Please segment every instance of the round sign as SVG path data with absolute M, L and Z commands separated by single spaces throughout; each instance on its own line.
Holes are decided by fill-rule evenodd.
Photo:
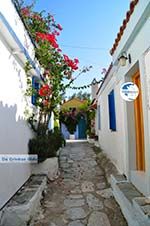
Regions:
M 126 82 L 128 83 L 124 83 L 121 87 L 120 90 L 120 94 L 122 98 L 126 101 L 133 101 L 138 97 L 139 93 L 139 89 L 136 84 L 135 84 L 132 82 Z

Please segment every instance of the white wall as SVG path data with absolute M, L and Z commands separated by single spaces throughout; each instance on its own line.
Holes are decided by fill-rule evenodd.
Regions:
M 98 90 L 99 86 L 97 83 L 96 84 L 92 84 L 91 89 L 91 94 L 92 100 L 95 99 L 97 95 L 96 94 Z
M 113 68 L 106 79 L 99 93 L 98 103 L 101 107 L 101 130 L 99 130 L 99 138 L 100 144 L 102 148 L 112 160 L 115 164 L 121 173 L 123 173 L 127 176 L 129 176 L 130 167 L 134 168 L 134 163 L 131 167 L 130 163 L 133 162 L 134 155 L 129 144 L 128 124 L 127 109 L 133 107 L 131 103 L 127 103 L 123 101 L 120 95 L 120 87 L 125 81 L 130 80 L 135 67 L 138 61 L 141 78 L 143 106 L 144 116 L 144 124 L 145 140 L 149 138 L 150 126 L 148 129 L 148 108 L 147 99 L 149 99 L 149 95 L 147 92 L 146 71 L 146 67 L 149 74 L 149 66 L 145 66 L 145 64 L 149 64 L 149 58 L 144 63 L 145 55 L 150 46 L 150 20 L 147 14 L 142 15 L 143 12 L 150 12 L 150 0 L 141 0 L 137 5 L 129 23 L 119 44 L 114 54 L 113 58 L 114 64 Z M 116 120 L 117 131 L 112 133 L 109 129 L 109 123 L 108 100 L 108 95 L 113 88 L 115 92 Z M 117 60 L 122 51 L 126 51 L 129 55 L 130 52 L 132 62 L 124 67 L 119 66 Z M 148 164 L 149 159 L 150 155 L 148 153 L 150 149 L 149 143 L 147 140 L 145 149 L 146 151 L 147 178 L 145 180 L 148 187 L 150 172 L 150 164 Z M 137 26 L 137 23 L 140 24 L 138 32 L 133 29 Z M 132 143 L 134 140 L 134 135 L 132 132 Z M 130 39 L 133 33 L 135 34 L 134 38 Z M 132 123 L 134 124 L 134 119 L 131 118 Z M 145 194 L 149 194 L 146 191 Z
M 115 80 L 112 78 L 109 83 L 101 93 L 98 101 L 101 109 L 101 130 L 99 130 L 99 140 L 101 148 L 106 152 L 109 157 L 114 163 L 118 169 L 121 173 L 125 173 L 125 147 L 124 142 L 125 144 L 124 137 L 124 104 L 121 98 L 119 93 L 120 91 L 120 83 L 116 85 Z M 109 115 L 108 100 L 108 96 L 112 89 L 114 89 L 115 100 L 116 118 L 116 126 L 117 130 L 112 132 L 109 128 Z
M 145 126 L 145 140 L 146 164 L 146 168 L 148 179 L 148 190 L 150 195 L 150 160 L 149 162 L 150 156 L 150 123 L 150 47 L 146 52 L 144 56 L 144 58 L 142 62 L 141 62 L 143 66 L 143 72 L 145 79 L 145 89 L 146 93 L 145 102 L 145 110 L 144 112 L 145 116 L 144 120 Z
M 34 48 L 27 32 L 17 12 L 16 11 L 15 6 L 14 8 L 13 4 L 11 0 L 6 0 L 4 1 L 0 1 L 0 12 L 4 15 L 5 19 L 6 17 L 9 24 L 10 24 L 12 28 L 15 32 L 16 34 L 19 38 L 21 42 L 28 51 L 29 54 L 32 59 L 34 59 Z
M 9 50 L 9 45 L 6 44 L 0 32 L 0 98 L 0 154 L 28 154 L 28 140 L 33 136 L 24 118 L 24 112 L 26 104 L 27 104 L 24 97 L 24 92 L 26 88 L 26 76 L 23 67 L 21 67 L 16 58 L 12 54 Z M 15 164 L 0 164 L 0 207 L 2 207 L 8 200 L 23 184 L 30 176 L 30 164 Z M 5 16 L 23 44 L 25 46 L 25 39 L 29 41 L 30 45 L 29 52 L 32 56 L 33 52 L 33 47 L 30 42 L 28 36 L 25 35 L 24 28 L 10 0 L 6 0 L 4 1 L 0 1 L 0 10 Z

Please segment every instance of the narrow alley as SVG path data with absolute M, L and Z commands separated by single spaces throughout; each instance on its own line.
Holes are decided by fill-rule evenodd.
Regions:
M 103 171 L 101 167 L 97 164 L 96 159 L 96 154 L 93 149 L 92 145 L 85 142 L 69 142 L 66 146 L 60 153 L 60 160 L 61 174 L 59 178 L 54 182 L 49 182 L 47 187 L 47 191 L 44 199 L 42 203 L 42 208 L 39 213 L 36 219 L 33 223 L 34 226 L 102 226 L 127 226 L 127 225 L 119 207 L 113 197 L 112 191 L 107 181 Z

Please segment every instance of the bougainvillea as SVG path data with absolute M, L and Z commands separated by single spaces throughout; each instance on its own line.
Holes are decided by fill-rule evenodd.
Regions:
M 30 11 L 29 7 L 23 7 L 21 10 L 21 12 L 22 16 L 27 17 L 31 16 L 30 15 Z
M 48 41 L 52 47 L 57 48 L 59 47 L 57 43 L 56 36 L 56 30 L 55 33 L 54 33 L 50 34 L 47 34 L 39 32 L 36 33 L 36 40 L 39 44 L 40 41 Z
M 75 58 L 76 59 L 72 60 L 66 55 L 62 55 L 64 56 L 64 60 L 65 64 L 73 70 L 77 70 L 78 68 L 78 66 L 77 66 L 79 62 L 79 60 Z
M 29 95 L 36 95 L 36 100 L 35 104 L 40 110 L 40 116 L 39 125 L 42 118 L 41 114 L 44 115 L 45 123 L 48 124 L 50 114 L 57 106 L 61 101 L 66 88 L 71 84 L 73 80 L 72 77 L 72 73 L 78 69 L 79 60 L 75 59 L 71 60 L 67 55 L 63 55 L 62 51 L 59 46 L 57 42 L 57 38 L 60 34 L 63 29 L 60 24 L 56 23 L 55 19 L 53 15 L 47 14 L 44 12 L 35 12 L 32 7 L 29 6 L 20 8 L 20 12 L 22 16 L 28 30 L 35 44 L 35 56 L 44 72 L 43 73 L 43 80 L 40 85 L 39 90 L 35 89 L 32 85 L 32 80 L 29 75 L 30 66 L 27 63 L 26 67 L 28 86 L 26 94 Z M 71 81 L 65 82 L 65 79 L 72 79 Z

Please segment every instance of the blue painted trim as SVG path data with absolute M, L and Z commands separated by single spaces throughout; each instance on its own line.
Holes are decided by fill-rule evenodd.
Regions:
M 114 90 L 112 90 L 108 96 L 109 113 L 109 127 L 112 131 L 116 131 L 116 118 L 115 105 L 115 101 Z
M 39 82 L 37 82 L 37 80 L 35 76 L 32 76 L 32 88 L 36 91 L 38 92 L 39 88 L 40 84 L 39 86 Z M 37 94 L 36 93 L 32 95 L 31 98 L 31 103 L 34 105 L 36 105 L 37 98 Z
M 27 59 L 35 70 L 37 74 L 38 75 L 40 76 L 42 80 L 43 80 L 43 79 L 40 72 L 36 67 L 34 61 L 33 61 L 28 53 L 28 52 L 25 48 L 21 42 L 12 28 L 2 13 L 0 13 L 0 19 L 6 27 L 8 30 L 10 34 L 19 47 L 26 57 Z

